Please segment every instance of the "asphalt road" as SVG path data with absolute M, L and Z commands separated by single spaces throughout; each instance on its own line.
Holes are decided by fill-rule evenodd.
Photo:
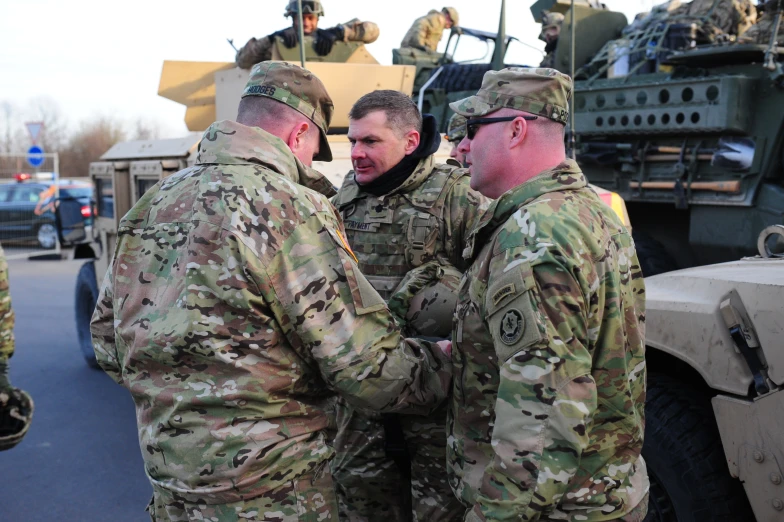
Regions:
M 11 450 L 0 453 L 0 522 L 69 521 L 150 521 L 144 510 L 151 494 L 151 488 L 145 476 L 137 437 L 133 405 L 127 392 L 102 372 L 86 365 L 79 350 L 74 323 L 74 286 L 81 261 L 45 261 L 9 260 L 9 270 L 12 299 L 16 317 L 16 353 L 9 364 L 12 383 L 28 391 L 34 399 L 35 411 L 32 426 L 22 443 Z

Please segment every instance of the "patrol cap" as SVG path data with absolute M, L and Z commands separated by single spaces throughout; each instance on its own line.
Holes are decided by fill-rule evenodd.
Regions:
M 320 0 L 302 0 L 302 6 L 303 14 L 314 14 L 319 17 L 324 15 L 324 10 Z M 284 16 L 294 16 L 299 12 L 297 0 L 291 0 L 288 5 Z
M 466 136 L 466 118 L 458 114 L 453 114 L 448 123 L 446 139 L 451 142 L 461 140 Z
M 311 72 L 296 65 L 284 62 L 265 61 L 254 65 L 250 73 L 249 79 L 241 97 L 252 96 L 264 96 L 269 97 L 289 106 L 307 117 L 320 129 L 320 149 L 318 155 L 313 159 L 319 161 L 332 161 L 332 154 L 327 139 L 327 135 L 334 108 L 333 103 L 323 83 Z
M 442 10 L 443 13 L 448 14 L 452 21 L 455 27 L 459 26 L 459 15 L 457 10 L 453 7 L 443 7 Z
M 483 116 L 504 108 L 514 109 L 545 117 L 565 125 L 569 116 L 568 104 L 572 94 L 572 81 L 570 77 L 553 69 L 545 68 L 534 68 L 512 67 L 497 71 L 489 71 L 484 75 L 482 85 L 477 94 L 465 99 L 451 103 L 450 108 L 455 112 L 467 118 L 474 118 Z

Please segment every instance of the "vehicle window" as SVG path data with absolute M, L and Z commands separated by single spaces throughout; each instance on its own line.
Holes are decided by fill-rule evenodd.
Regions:
M 92 189 L 88 187 L 83 188 L 79 187 L 74 188 L 60 188 L 60 198 L 88 198 L 92 196 Z
M 43 191 L 40 187 L 18 186 L 12 194 L 10 201 L 22 203 L 22 202 L 29 203 L 34 203 L 38 201 L 39 197 L 39 193 Z
M 96 190 L 96 195 L 98 206 L 98 216 L 112 218 L 114 217 L 114 209 L 113 204 L 114 194 L 112 180 L 109 178 L 95 178 Z
M 14 185 L 6 184 L 4 185 L 0 185 L 0 202 L 7 202 L 12 191 Z

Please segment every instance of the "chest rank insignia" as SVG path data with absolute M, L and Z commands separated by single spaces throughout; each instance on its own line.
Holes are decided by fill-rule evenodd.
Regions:
M 513 345 L 520 339 L 523 333 L 525 325 L 522 313 L 515 309 L 509 309 L 504 315 L 500 324 L 500 337 L 502 342 L 508 345 Z

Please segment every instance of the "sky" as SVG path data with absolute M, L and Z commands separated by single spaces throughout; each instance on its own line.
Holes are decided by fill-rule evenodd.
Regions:
M 258 0 L 254 2 L 191 0 L 135 0 L 124 2 L 89 0 L 0 0 L 0 103 L 10 103 L 22 113 L 38 99 L 53 101 L 70 124 L 105 115 L 128 121 L 144 120 L 155 124 L 163 137 L 178 137 L 188 133 L 183 120 L 186 107 L 156 95 L 163 60 L 232 62 L 235 54 L 226 39 L 231 37 L 238 48 L 251 37 L 260 37 L 290 25 L 289 19 L 282 17 L 288 0 Z M 324 0 L 325 16 L 320 19 L 319 27 L 326 28 L 355 17 L 376 22 L 381 27 L 381 37 L 367 48 L 381 64 L 391 64 L 391 50 L 397 46 L 414 19 L 443 4 L 413 0 Z M 532 0 L 507 0 L 507 32 L 535 49 L 514 43 L 507 55 L 507 63 L 538 65 L 544 44 L 537 39 L 540 29 L 529 10 Z M 500 0 L 447 0 L 459 11 L 461 26 L 497 32 Z M 624 13 L 628 18 L 658 2 L 653 0 L 603 0 L 610 8 Z M 456 59 L 481 58 L 484 54 L 484 45 L 465 46 Z M 446 32 L 440 45 L 446 43 Z

